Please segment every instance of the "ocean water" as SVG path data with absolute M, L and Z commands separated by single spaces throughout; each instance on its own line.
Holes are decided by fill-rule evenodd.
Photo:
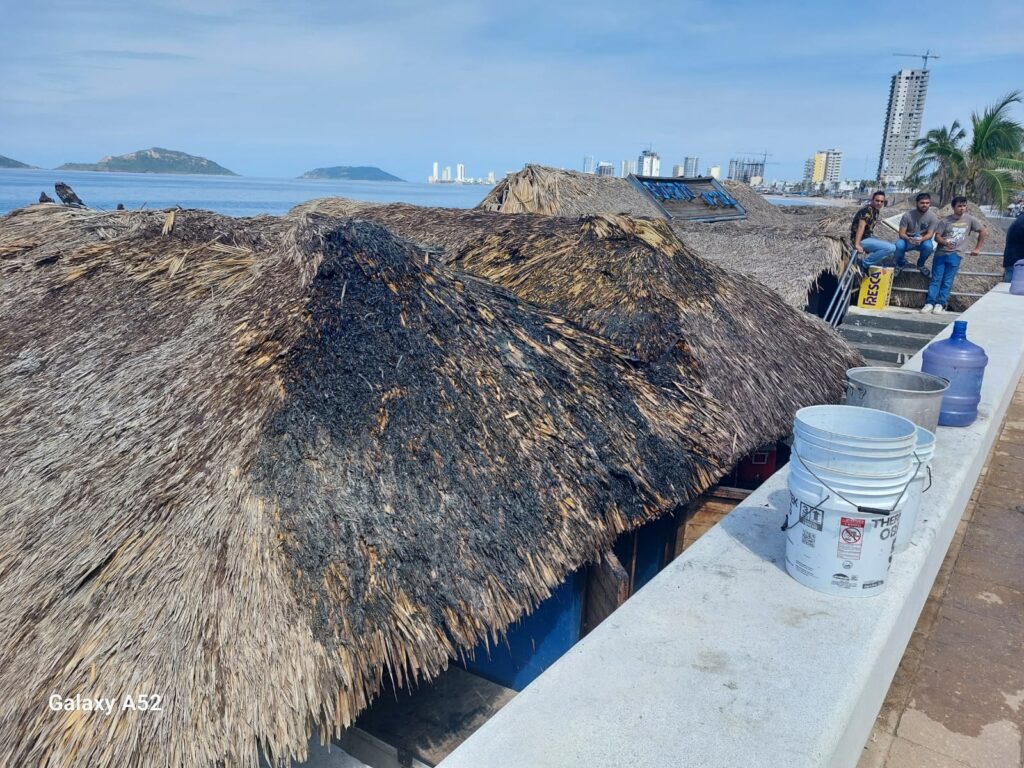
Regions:
M 491 190 L 491 186 L 392 182 L 374 182 L 183 175 L 0 169 L 0 215 L 38 201 L 40 192 L 44 191 L 55 200 L 54 184 L 59 181 L 69 184 L 88 207 L 110 210 L 122 203 L 128 208 L 162 209 L 177 206 L 210 210 L 226 215 L 240 217 L 267 214 L 282 215 L 298 203 L 322 197 L 346 197 L 365 201 L 402 202 L 426 206 L 468 208 L 475 206 Z

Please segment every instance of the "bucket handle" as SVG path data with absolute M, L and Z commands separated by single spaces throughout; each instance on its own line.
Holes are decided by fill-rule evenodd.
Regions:
M 858 513 L 862 514 L 886 516 L 891 515 L 899 504 L 909 487 L 922 463 L 923 463 L 915 451 L 913 455 L 917 463 L 914 472 L 910 475 L 911 479 L 904 485 L 891 510 L 887 510 L 868 507 L 863 507 L 854 503 L 841 494 L 816 475 L 800 455 L 799 452 L 794 450 L 793 453 L 804 467 L 820 484 L 855 508 Z M 788 525 L 788 512 L 786 521 Z M 818 503 L 823 504 L 824 500 Z
M 930 465 L 926 468 L 928 479 L 928 485 L 923 489 L 922 494 L 928 491 L 932 487 L 933 481 Z

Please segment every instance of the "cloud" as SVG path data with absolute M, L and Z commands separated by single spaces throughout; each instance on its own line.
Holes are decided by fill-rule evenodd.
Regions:
M 120 50 L 78 50 L 75 55 L 89 59 L 102 59 L 128 61 L 198 61 L 200 57 L 184 54 L 167 52 Z

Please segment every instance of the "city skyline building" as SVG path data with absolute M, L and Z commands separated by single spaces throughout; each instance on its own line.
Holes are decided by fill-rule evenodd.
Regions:
M 707 173 L 708 176 L 717 180 L 720 180 L 721 176 L 721 166 L 717 165 L 708 166 Z
M 584 156 L 583 161 L 583 172 L 589 174 L 594 173 L 594 156 Z
M 731 180 L 741 181 L 745 183 L 752 183 L 753 179 L 763 179 L 765 164 L 763 160 L 747 159 L 735 159 L 730 159 L 727 178 Z
M 462 163 L 456 163 L 456 176 L 455 180 L 458 182 L 462 182 L 466 180 L 465 169 L 465 165 Z
M 615 175 L 614 165 L 610 162 L 600 161 L 596 167 L 596 175 L 601 176 L 611 177 Z
M 908 176 L 913 159 L 914 146 L 920 135 L 930 72 L 926 69 L 902 69 L 892 76 L 884 126 L 877 178 L 883 184 L 898 183 Z
M 840 180 L 842 157 L 842 152 L 835 149 L 820 150 L 805 162 L 804 181 L 816 184 L 837 184 Z
M 686 175 L 685 170 L 685 165 L 677 164 L 672 167 L 672 177 L 682 177 Z
M 446 166 L 443 168 L 441 180 L 444 181 L 451 181 L 451 166 Z
M 624 178 L 636 173 L 636 161 L 630 160 L 622 160 L 620 163 L 620 176 Z
M 429 179 L 429 183 L 434 183 L 439 180 L 439 164 L 436 160 L 432 165 L 432 173 Z
M 637 160 L 638 175 L 645 176 L 660 176 L 660 158 L 658 154 L 652 150 L 643 150 Z
M 699 176 L 699 158 L 688 156 L 684 158 L 683 168 L 684 166 L 684 171 L 683 175 L 687 177 L 695 177 Z

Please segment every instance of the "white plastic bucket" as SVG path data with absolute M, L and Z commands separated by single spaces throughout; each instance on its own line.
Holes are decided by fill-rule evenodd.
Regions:
M 884 591 L 905 504 L 907 487 L 913 477 L 914 471 L 881 477 L 849 474 L 804 463 L 795 453 L 791 459 L 789 476 L 790 508 L 786 522 L 786 570 L 794 579 L 808 587 L 824 593 L 850 597 L 871 597 Z
M 912 450 L 916 444 L 915 424 L 900 416 L 871 408 L 840 405 L 819 405 L 802 408 L 797 412 L 794 423 L 794 436 L 803 436 L 825 441 L 838 449 L 846 449 L 876 451 L 890 449 L 903 449 Z
M 905 418 L 873 409 L 850 406 L 825 405 L 808 407 L 798 411 L 794 423 L 794 449 L 804 460 L 819 466 L 847 473 L 875 476 L 885 474 L 898 475 L 911 470 L 916 437 L 914 424 Z
M 850 474 L 860 474 L 864 472 L 874 475 L 905 475 L 914 465 L 912 448 L 909 443 L 896 446 L 889 446 L 876 450 L 866 447 L 843 447 L 823 439 L 801 433 L 794 436 L 792 449 L 804 460 L 818 466 Z
M 915 452 L 915 463 L 918 467 L 914 477 L 907 490 L 907 500 L 903 510 L 901 521 L 896 540 L 895 551 L 899 553 L 908 547 L 916 527 L 923 493 L 926 489 L 926 482 L 930 485 L 930 464 L 934 455 L 936 440 L 935 435 L 922 427 L 917 427 L 917 446 Z

